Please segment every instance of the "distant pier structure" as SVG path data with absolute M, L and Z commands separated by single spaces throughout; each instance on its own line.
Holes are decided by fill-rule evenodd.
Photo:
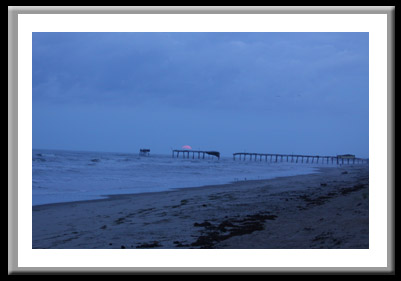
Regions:
M 220 159 L 220 152 L 214 151 L 209 151 L 191 150 L 173 150 L 172 153 L 172 158 L 179 158 L 181 152 L 182 158 L 188 158 L 196 159 L 194 158 L 201 159 L 205 159 L 205 155 L 209 155 L 214 156 L 218 159 Z
M 239 153 L 234 153 L 233 158 L 234 162 L 237 158 L 240 160 L 248 160 L 261 161 L 280 162 L 303 163 L 320 163 L 335 164 L 368 164 L 369 159 L 362 158 L 358 158 L 351 154 L 347 154 L 334 156 L 328 156 L 306 155 L 282 154 L 255 153 L 248 153 L 243 152 Z
M 150 149 L 140 149 L 140 151 L 139 155 L 142 156 L 149 156 L 150 154 Z

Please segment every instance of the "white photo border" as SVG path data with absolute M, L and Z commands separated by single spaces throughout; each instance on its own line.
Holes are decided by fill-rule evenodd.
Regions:
M 388 13 L 317 13 L 306 9 L 298 13 L 286 13 L 285 7 L 282 13 L 252 13 L 243 6 L 242 13 L 201 13 L 191 14 L 181 10 L 167 9 L 168 13 L 125 13 L 119 14 L 112 9 L 107 13 L 98 14 L 95 6 L 90 14 L 85 8 L 79 13 L 44 13 L 20 13 L 17 20 L 18 58 L 18 100 L 18 134 L 17 161 L 18 169 L 17 204 L 18 218 L 17 262 L 14 266 L 20 270 L 31 271 L 37 270 L 63 271 L 76 270 L 130 272 L 153 271 L 157 268 L 167 271 L 215 270 L 232 271 L 240 270 L 261 271 L 313 271 L 358 269 L 363 271 L 368 269 L 387 270 L 390 264 L 388 246 L 389 240 L 388 193 L 388 173 L 391 163 L 388 157 L 389 132 L 388 119 L 388 52 Z M 369 249 L 355 250 L 341 249 L 297 250 L 197 250 L 134 250 L 130 251 L 112 250 L 46 250 L 32 249 L 32 123 L 32 32 L 118 32 L 311 32 L 369 32 L 369 156 L 370 160 L 369 215 Z

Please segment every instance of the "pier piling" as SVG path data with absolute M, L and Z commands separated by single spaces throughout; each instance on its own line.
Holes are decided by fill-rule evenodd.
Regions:
M 243 161 L 248 160 L 252 160 L 256 161 L 259 157 L 260 162 L 264 158 L 265 162 L 278 163 L 279 158 L 281 163 L 285 161 L 291 163 L 315 163 L 319 164 L 319 159 L 321 164 L 335 164 L 339 165 L 360 164 L 368 164 L 369 160 L 365 158 L 358 158 L 353 155 L 347 154 L 343 155 L 331 156 L 309 155 L 280 154 L 262 153 L 252 153 L 241 152 L 233 154 L 233 159 L 234 161 L 238 159 Z
M 197 152 L 198 158 L 199 159 L 200 159 L 202 154 L 202 159 L 205 159 L 205 156 L 208 155 L 209 157 L 212 156 L 217 157 L 215 158 L 220 159 L 220 152 L 214 151 L 209 151 L 191 150 L 172 150 L 172 158 L 179 158 L 180 153 L 182 153 L 182 158 L 186 159 L 185 158 L 189 159 L 191 156 L 192 153 L 192 159 L 195 159 L 195 155 Z

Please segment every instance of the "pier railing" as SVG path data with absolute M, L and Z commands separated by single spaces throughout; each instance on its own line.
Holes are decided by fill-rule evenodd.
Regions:
M 239 153 L 234 153 L 233 158 L 234 162 L 237 158 L 240 160 L 251 160 L 258 161 L 280 162 L 303 163 L 319 163 L 344 164 L 368 164 L 369 159 L 363 158 L 350 157 L 334 156 L 329 156 L 307 155 L 281 154 L 257 153 L 248 153 L 243 152 Z

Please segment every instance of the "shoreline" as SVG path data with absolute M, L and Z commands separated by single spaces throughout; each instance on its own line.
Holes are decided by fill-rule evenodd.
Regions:
M 44 206 L 50 206 L 62 204 L 84 203 L 88 203 L 92 201 L 111 200 L 115 199 L 119 197 L 132 196 L 143 194 L 151 194 L 158 193 L 171 192 L 190 189 L 202 189 L 222 187 L 224 186 L 231 185 L 247 183 L 258 183 L 258 182 L 262 183 L 266 181 L 282 178 L 301 176 L 306 175 L 310 175 L 320 173 L 325 169 L 337 169 L 337 167 L 313 167 L 315 171 L 303 174 L 292 175 L 288 176 L 277 176 L 272 178 L 264 179 L 239 180 L 221 184 L 212 184 L 204 185 L 189 187 L 179 187 L 171 188 L 167 190 L 146 192 L 130 193 L 113 194 L 97 195 L 105 198 L 88 199 L 60 202 L 49 203 L 34 205 L 31 207 L 34 208 Z
M 314 173 L 262 180 L 240 181 L 226 184 L 184 188 L 158 192 L 110 195 L 101 199 L 36 205 L 32 207 L 33 232 L 32 243 L 33 248 L 86 249 L 142 249 L 146 248 L 173 249 L 191 249 L 206 248 L 223 249 L 244 248 L 261 249 L 274 248 L 279 249 L 294 248 L 369 248 L 369 231 L 368 195 L 369 177 L 368 166 L 318 167 Z

